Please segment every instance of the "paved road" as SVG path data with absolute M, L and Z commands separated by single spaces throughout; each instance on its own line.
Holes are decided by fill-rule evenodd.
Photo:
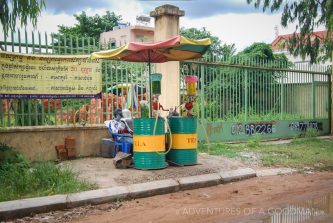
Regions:
M 186 191 L 130 201 L 123 202 L 120 208 L 100 212 L 75 220 L 74 222 L 86 223 L 91 222 L 133 222 L 137 223 L 142 222 L 207 222 L 272 222 L 276 219 L 281 218 L 283 214 L 290 220 L 284 222 L 304 222 L 299 220 L 291 220 L 304 218 L 308 222 L 333 222 L 333 172 L 330 173 L 318 173 L 306 175 L 299 174 L 286 176 L 279 176 L 255 178 L 235 183 L 207 188 Z M 317 205 L 313 207 L 308 206 L 306 200 L 311 200 L 311 203 Z M 312 218 L 315 214 L 317 218 Z

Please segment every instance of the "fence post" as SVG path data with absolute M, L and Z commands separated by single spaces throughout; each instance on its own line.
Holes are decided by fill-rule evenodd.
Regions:
M 280 120 L 283 120 L 284 102 L 284 77 L 282 74 L 281 86 L 281 90 L 280 94 L 281 100 L 280 99 L 281 104 L 280 109 Z
M 201 123 L 204 123 L 205 115 L 204 109 L 205 111 L 204 104 L 204 85 L 205 87 L 204 83 L 205 73 L 205 69 L 204 65 L 201 65 L 201 71 L 200 69 L 201 76 L 200 74 L 201 78 L 200 80 L 201 82 L 201 87 L 200 91 L 201 89 L 200 98 L 201 96 L 200 100 L 201 104 L 200 102 L 201 109 L 200 107 L 201 113 Z
M 315 120 L 316 116 L 316 107 L 315 92 L 315 74 L 312 74 L 312 119 Z
M 247 122 L 248 116 L 248 73 L 246 68 L 245 71 L 245 79 L 244 77 L 245 81 L 244 85 L 245 87 L 245 122 Z

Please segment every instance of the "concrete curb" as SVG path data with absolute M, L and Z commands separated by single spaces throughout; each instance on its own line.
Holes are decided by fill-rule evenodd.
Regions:
M 129 192 L 128 188 L 125 186 L 116 186 L 118 187 L 114 187 L 105 189 L 100 189 L 75 193 L 67 195 L 66 200 L 66 208 L 70 208 L 75 207 L 91 204 L 98 204 L 105 203 L 119 199 L 124 199 L 128 196 Z
M 261 170 L 257 170 L 257 177 L 273 176 L 277 175 L 281 175 L 292 174 L 297 172 L 297 169 L 287 168 L 276 168 L 272 169 L 267 169 Z
M 179 187 L 180 187 L 179 183 L 175 180 L 171 179 L 167 179 L 165 180 L 153 181 L 151 182 L 136 184 L 129 185 L 128 188 L 129 191 L 128 198 L 141 198 L 146 197 L 163 194 L 175 192 L 179 191 Z
M 211 174 L 199 175 L 195 176 L 183 177 L 178 179 L 178 180 L 181 190 L 197 189 L 198 188 L 213 186 L 220 184 L 222 181 L 222 180 L 219 174 L 213 173 Z
M 256 177 L 256 173 L 253 169 L 245 168 L 246 169 L 241 169 L 217 173 L 194 176 L 178 178 L 177 180 L 173 179 L 168 179 L 144 183 L 134 184 L 127 186 L 119 186 L 105 189 L 101 189 L 82 192 L 65 195 L 58 195 L 26 199 L 4 202 L 0 202 L 0 221 L 15 218 L 27 216 L 33 213 L 38 213 L 81 206 L 89 204 L 98 204 L 110 202 L 119 199 L 127 199 L 140 198 L 163 194 L 175 192 L 182 190 L 194 189 L 212 186 L 227 182 Z
M 66 206 L 66 195 L 53 195 L 55 196 L 41 197 L 33 198 L 18 200 L 2 202 L 0 202 L 0 221 L 9 219 L 14 218 L 27 216 L 31 214 L 32 213 L 37 213 L 46 212 L 51 210 L 64 209 Z
M 226 183 L 230 182 L 237 181 L 244 179 L 253 178 L 251 177 L 256 177 L 256 173 L 253 169 L 249 168 L 243 168 L 245 169 L 240 169 L 228 171 L 222 172 L 219 173 L 222 179 L 222 183 Z

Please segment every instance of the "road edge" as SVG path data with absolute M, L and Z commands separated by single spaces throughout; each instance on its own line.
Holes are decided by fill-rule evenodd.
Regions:
M 254 177 L 258 177 L 256 171 L 250 168 L 243 168 L 245 169 L 240 169 L 216 173 L 185 177 L 174 179 L 161 180 L 124 186 L 118 186 L 104 189 L 100 189 L 81 192 L 64 195 L 57 195 L 33 198 L 10 201 L 0 202 L 0 221 L 8 220 L 14 218 L 20 218 L 33 214 L 71 208 L 90 204 L 95 205 L 114 201 L 122 199 L 131 199 L 147 197 L 175 192 L 179 191 L 202 188 L 237 181 Z

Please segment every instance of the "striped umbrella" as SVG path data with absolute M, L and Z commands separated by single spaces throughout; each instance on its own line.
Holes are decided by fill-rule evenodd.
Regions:
M 204 53 L 208 50 L 211 44 L 210 38 L 207 38 L 199 40 L 194 40 L 179 35 L 164 41 L 161 41 L 152 43 L 132 42 L 121 47 L 115 49 L 91 53 L 91 59 L 97 59 L 118 60 L 132 62 L 148 62 L 149 68 L 149 77 L 150 79 L 151 69 L 150 63 L 161 63 L 169 61 L 178 61 L 201 58 Z M 150 102 L 151 100 L 151 87 L 150 89 Z

